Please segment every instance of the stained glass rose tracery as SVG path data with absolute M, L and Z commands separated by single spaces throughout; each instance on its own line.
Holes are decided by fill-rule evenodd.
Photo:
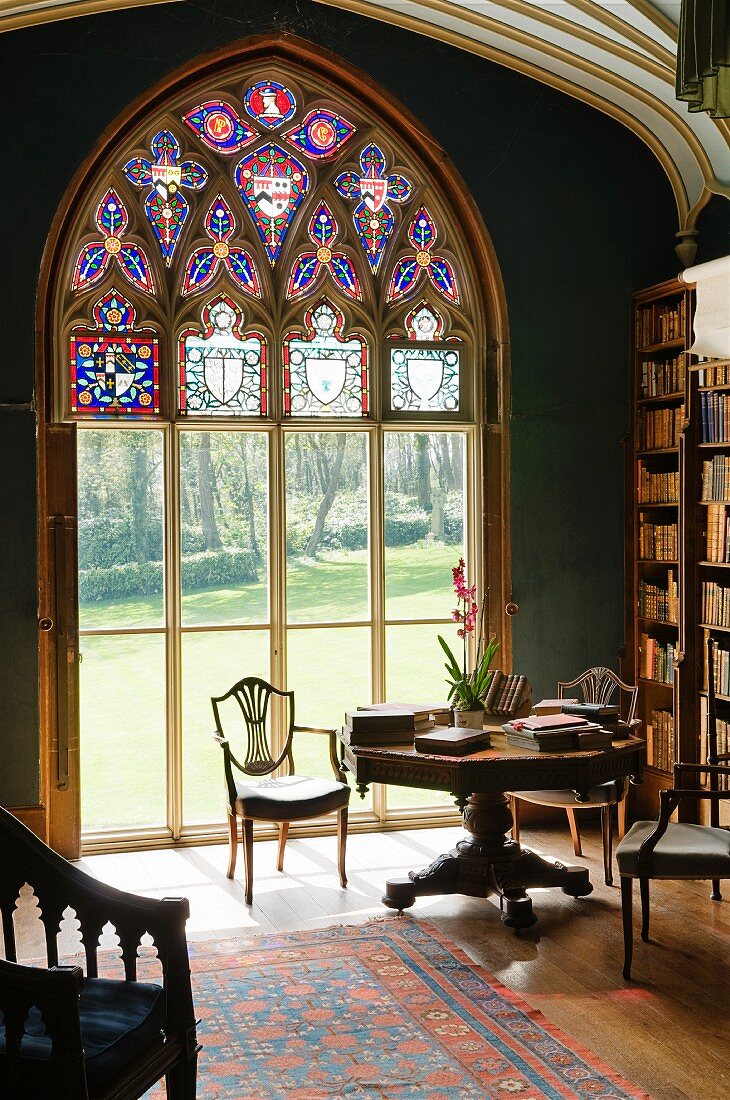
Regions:
M 108 351 L 109 370 L 93 372 L 75 345 L 76 378 L 66 408 L 76 416 L 161 415 L 172 408 L 185 415 L 342 417 L 409 414 L 464 415 L 463 374 L 469 359 L 470 322 L 465 316 L 459 238 L 421 167 L 365 107 L 344 95 L 341 102 L 306 73 L 254 66 L 200 84 L 127 139 L 86 216 L 97 228 L 76 241 L 70 285 L 78 304 L 67 309 L 67 332 L 79 328 L 80 311 L 96 316 L 86 293 L 108 291 L 117 271 L 138 295 L 127 305 L 143 327 L 136 330 L 128 316 L 119 326 L 129 344 L 116 357 L 100 336 L 94 354 Z M 125 374 L 121 358 L 134 355 L 135 333 L 154 331 L 157 342 L 152 400 Z M 372 354 L 386 343 L 382 378 L 374 382 L 380 408 L 373 410 Z M 345 324 L 342 306 L 360 312 Z M 432 303 L 440 297 L 449 308 L 442 314 Z M 460 350 L 425 345 L 457 343 Z M 422 347 L 405 351 L 403 340 Z

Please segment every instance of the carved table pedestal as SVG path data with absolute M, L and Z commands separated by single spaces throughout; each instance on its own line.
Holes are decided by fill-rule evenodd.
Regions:
M 466 836 L 429 866 L 405 877 L 387 880 L 383 904 L 400 911 L 414 904 L 416 897 L 456 893 L 474 897 L 499 896 L 503 922 L 517 929 L 532 925 L 537 920 L 527 890 L 532 887 L 558 887 L 571 896 L 585 896 L 592 891 L 587 869 L 543 858 L 507 837 L 513 822 L 507 790 L 573 789 L 578 802 L 585 801 L 590 787 L 629 775 L 635 780 L 640 779 L 645 744 L 634 736 L 615 743 L 611 749 L 557 754 L 507 748 L 502 734 L 492 733 L 493 748 L 462 758 L 419 754 L 411 746 L 379 748 L 343 744 L 343 764 L 355 777 L 360 792 L 363 796 L 371 782 L 381 782 L 451 792 L 462 810 Z

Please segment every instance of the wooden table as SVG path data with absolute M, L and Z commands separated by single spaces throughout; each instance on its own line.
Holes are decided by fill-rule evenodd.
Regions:
M 574 789 L 578 803 L 587 801 L 590 787 L 629 775 L 635 782 L 640 780 L 646 744 L 635 736 L 614 742 L 612 749 L 557 754 L 506 747 L 504 733 L 492 731 L 492 748 L 464 757 L 433 756 L 417 752 L 412 746 L 362 747 L 342 743 L 343 764 L 355 779 L 359 793 L 364 797 L 370 783 L 377 782 L 452 793 L 462 813 L 467 834 L 452 850 L 440 856 L 426 868 L 387 881 L 383 904 L 402 912 L 420 896 L 458 893 L 475 897 L 499 896 L 503 922 L 517 929 L 530 926 L 537 920 L 527 890 L 531 887 L 559 887 L 570 896 L 585 896 L 593 890 L 586 868 L 545 859 L 506 836 L 513 823 L 508 790 Z

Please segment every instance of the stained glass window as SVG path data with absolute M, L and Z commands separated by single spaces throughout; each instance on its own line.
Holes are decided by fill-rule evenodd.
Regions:
M 412 346 L 405 348 L 391 348 L 390 354 L 391 381 L 390 386 L 392 412 L 447 412 L 454 413 L 459 411 L 460 365 L 460 351 L 452 347 L 437 348 L 422 348 Z
M 348 339 L 342 336 L 343 316 L 330 302 L 323 300 L 305 315 L 306 336 L 290 333 L 284 340 L 284 415 L 289 416 L 365 416 L 368 411 L 368 375 L 367 346 L 362 336 L 352 333 Z
M 129 301 L 113 289 L 95 303 L 92 313 L 96 326 L 92 328 L 75 327 L 72 331 L 70 342 L 70 404 L 72 413 L 88 416 L 147 415 L 159 413 L 159 340 L 153 329 L 134 329 L 136 312 Z
M 229 296 L 221 295 L 204 308 L 202 315 L 203 329 L 186 329 L 179 337 L 180 413 L 202 415 L 267 415 L 266 343 L 260 332 L 241 332 L 242 313 Z
M 451 628 L 447 578 L 458 557 L 474 558 L 479 518 L 467 514 L 465 502 L 476 500 L 479 434 L 473 421 L 473 375 L 484 368 L 486 306 L 456 201 L 460 186 L 434 145 L 370 90 L 360 99 L 356 83 L 327 60 L 300 59 L 297 47 L 279 41 L 268 56 L 260 44 L 171 80 L 113 131 L 118 135 L 89 165 L 90 186 L 74 195 L 52 270 L 66 273 L 49 305 L 58 326 L 52 345 L 63 387 L 49 404 L 78 426 L 79 497 L 88 551 L 78 579 L 83 603 L 82 646 L 154 680 L 155 715 L 168 758 L 191 758 L 191 768 L 159 779 L 152 811 L 142 784 L 136 821 L 157 822 L 166 804 L 173 831 L 207 821 L 217 762 L 197 740 L 207 700 L 247 670 L 296 689 L 300 721 L 342 721 L 338 690 L 320 715 L 321 693 L 307 693 L 304 674 L 325 662 L 332 682 L 395 699 L 420 646 L 424 662 L 439 661 L 432 639 Z M 130 732 L 112 712 L 101 726 L 82 710 L 82 742 L 101 761 L 109 729 L 121 745 Z M 123 829 L 131 818 L 93 816 L 87 790 L 84 824 Z M 158 633 L 166 661 L 149 664 L 149 631 Z M 298 762 L 303 772 L 321 762 L 315 755 Z M 87 677 L 87 696 L 96 700 L 98 684 Z

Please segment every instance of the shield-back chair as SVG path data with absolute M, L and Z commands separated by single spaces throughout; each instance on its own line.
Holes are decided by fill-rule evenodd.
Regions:
M 520 802 L 524 801 L 543 806 L 565 808 L 568 818 L 575 854 L 582 857 L 582 845 L 577 816 L 578 811 L 600 808 L 601 813 L 604 877 L 607 885 L 613 885 L 612 862 L 613 832 L 612 807 L 618 806 L 618 837 L 623 837 L 626 830 L 626 798 L 629 787 L 629 776 L 592 787 L 586 800 L 578 801 L 576 792 L 571 790 L 548 790 L 511 792 L 513 819 L 513 839 L 520 840 Z M 635 732 L 642 722 L 635 718 L 638 688 L 622 681 L 611 669 L 599 666 L 587 670 L 572 681 L 558 682 L 558 697 L 564 699 L 572 689 L 579 688 L 585 703 L 605 705 L 617 702 L 621 719 L 629 732 Z
M 279 690 L 260 678 L 248 677 L 239 681 L 223 695 L 211 698 L 216 728 L 213 737 L 223 750 L 229 832 L 229 855 L 228 878 L 234 878 L 238 841 L 238 817 L 242 820 L 245 872 L 245 901 L 250 905 L 253 900 L 253 821 L 267 821 L 279 824 L 278 870 L 283 871 L 284 852 L 290 823 L 322 816 L 333 811 L 337 813 L 338 865 L 340 881 L 343 888 L 347 885 L 345 862 L 348 810 L 350 791 L 338 757 L 335 729 L 294 725 L 294 692 Z M 330 760 L 336 780 L 313 778 L 295 775 L 292 744 L 295 731 L 328 736 Z M 244 731 L 244 753 L 241 761 L 234 755 L 228 738 L 224 735 L 220 713 L 220 705 L 231 699 L 237 702 L 242 715 Z M 285 701 L 288 717 L 284 747 L 275 759 L 271 750 L 269 708 L 273 696 Z M 283 765 L 287 766 L 288 774 L 274 778 L 273 773 Z M 244 778 L 234 775 L 234 767 Z

